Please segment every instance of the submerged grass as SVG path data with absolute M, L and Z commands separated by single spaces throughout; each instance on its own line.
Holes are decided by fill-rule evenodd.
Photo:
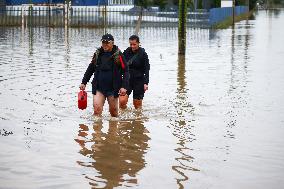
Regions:
M 234 17 L 230 17 L 221 22 L 212 26 L 213 29 L 226 29 L 231 26 L 232 26 L 233 18 Z M 242 14 L 237 16 L 235 16 L 235 22 L 237 22 L 248 19 L 253 14 L 253 10 L 252 10 L 247 13 Z

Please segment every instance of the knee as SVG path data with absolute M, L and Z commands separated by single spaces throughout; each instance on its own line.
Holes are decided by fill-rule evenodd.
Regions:
M 127 97 L 120 97 L 119 100 L 119 107 L 122 109 L 126 109 L 127 108 L 127 104 L 128 100 Z
M 97 106 L 94 106 L 94 115 L 96 115 L 100 116 L 102 113 L 102 108 Z

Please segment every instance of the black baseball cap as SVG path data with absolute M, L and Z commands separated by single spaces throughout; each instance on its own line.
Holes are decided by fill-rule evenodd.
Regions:
M 101 41 L 114 41 L 114 39 L 112 35 L 107 33 L 106 35 L 105 33 L 102 37 Z

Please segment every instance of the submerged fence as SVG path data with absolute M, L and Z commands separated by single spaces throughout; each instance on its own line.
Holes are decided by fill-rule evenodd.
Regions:
M 117 26 L 121 27 L 128 26 L 134 27 L 136 24 L 141 11 L 139 7 L 130 9 L 129 8 L 109 7 L 102 6 L 92 7 L 73 6 L 69 8 L 63 5 L 61 6 L 33 6 L 28 5 L 24 6 L 12 6 L 0 11 L 0 26 L 21 26 L 19 25 L 35 27 L 33 26 L 46 26 L 61 27 L 65 26 L 74 27 L 113 27 Z M 178 15 L 177 11 L 160 11 L 142 10 L 142 19 L 141 26 L 157 26 L 174 27 L 178 26 Z M 188 12 L 187 17 L 187 22 L 189 27 L 208 27 L 209 19 L 209 13 L 205 11 L 198 11 L 196 12 Z
M 225 7 L 221 8 L 216 8 L 210 9 L 209 23 L 211 26 L 220 22 L 224 21 L 226 18 L 234 16 L 233 15 L 233 8 L 231 7 Z M 242 14 L 247 13 L 249 10 L 247 6 L 236 6 L 235 9 L 235 16 Z
M 67 9 L 67 5 L 49 6 L 21 5 L 23 6 L 8 6 L 0 10 L 0 26 L 23 26 L 36 27 L 40 26 L 61 27 L 67 26 L 70 27 L 117 27 L 115 26 L 124 27 L 135 27 L 140 13 L 141 13 L 140 7 L 128 8 L 123 8 L 107 6 L 98 6 L 94 7 L 82 6 L 72 6 Z M 203 11 L 187 12 L 187 27 L 204 28 L 208 28 L 215 24 L 220 22 L 231 16 L 232 16 L 232 8 L 228 7 L 229 8 L 212 8 L 209 12 Z M 142 10 L 142 18 L 141 27 L 147 26 L 152 27 L 152 26 L 167 27 L 174 27 L 178 26 L 178 11 L 160 11 Z M 243 14 L 249 10 L 246 6 L 235 7 L 235 15 Z

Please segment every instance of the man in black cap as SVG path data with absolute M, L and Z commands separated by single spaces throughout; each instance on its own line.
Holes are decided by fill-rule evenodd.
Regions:
M 94 52 L 93 58 L 86 71 L 82 80 L 80 87 L 81 90 L 85 90 L 86 85 L 89 81 L 92 75 L 94 74 L 94 77 L 92 83 L 93 105 L 94 107 L 94 115 L 101 116 L 102 114 L 104 104 L 106 99 L 107 99 L 109 106 L 109 111 L 112 117 L 118 117 L 118 97 L 119 95 L 123 96 L 126 95 L 126 88 L 128 88 L 128 82 L 129 78 L 128 71 L 128 66 L 125 62 L 123 55 L 116 45 L 114 45 L 114 37 L 110 34 L 103 35 L 101 40 L 102 46 Z
M 140 47 L 140 43 L 139 38 L 137 35 L 134 35 L 130 36 L 129 41 L 130 47 L 127 48 L 123 53 L 124 56 L 126 60 L 129 67 L 130 78 L 129 83 L 129 88 L 127 88 L 127 95 L 119 97 L 119 104 L 121 109 L 125 109 L 127 106 L 128 98 L 132 91 L 133 91 L 133 104 L 136 110 L 137 109 L 142 107 L 142 102 L 144 95 L 144 94 L 148 89 L 149 78 L 149 74 L 150 66 L 148 56 L 144 48 Z

